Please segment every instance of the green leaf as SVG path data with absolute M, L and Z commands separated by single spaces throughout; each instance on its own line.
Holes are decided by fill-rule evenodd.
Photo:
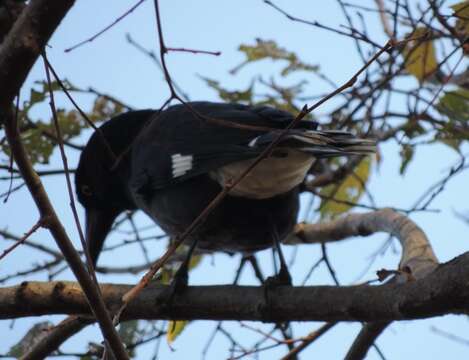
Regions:
M 361 161 L 354 170 L 354 172 L 347 176 L 338 186 L 334 184 L 325 187 L 321 189 L 320 194 L 322 197 L 320 209 L 321 218 L 326 220 L 333 219 L 347 211 L 353 207 L 352 203 L 356 203 L 360 198 L 364 190 L 364 186 L 369 178 L 371 165 L 371 157 L 369 156 Z
M 45 164 L 49 164 L 49 159 L 52 153 L 55 146 L 50 139 L 44 136 L 41 130 L 45 130 L 49 131 L 49 128 L 41 122 L 36 123 L 37 128 L 33 128 L 28 130 L 21 133 L 22 142 L 28 153 L 30 160 L 33 164 L 38 163 Z
M 463 89 L 459 89 L 454 91 L 448 91 L 440 98 L 438 103 L 435 107 L 440 113 L 448 117 L 450 121 L 454 121 L 459 122 L 464 124 L 468 123 L 469 117 L 469 90 Z
M 238 50 L 244 53 L 247 61 L 256 61 L 267 58 L 276 59 L 286 59 L 291 54 L 286 50 L 279 47 L 276 42 L 272 40 L 268 40 L 256 39 L 256 43 L 254 46 L 241 44 Z
M 186 321 L 170 321 L 168 322 L 166 338 L 167 336 L 167 342 L 170 344 L 179 336 L 188 324 L 190 322 Z
M 57 112 L 57 117 L 62 136 L 65 141 L 71 138 L 80 134 L 83 127 L 83 123 L 79 115 L 78 111 L 72 110 L 67 112 L 60 108 Z M 52 123 L 49 130 L 55 134 L 55 127 Z M 53 119 L 50 120 L 53 121 Z
M 288 62 L 287 66 L 281 71 L 281 76 L 286 76 L 292 72 L 301 70 L 315 72 L 320 68 L 316 65 L 307 64 L 302 62 L 295 53 L 287 50 L 278 46 L 276 42 L 272 40 L 268 40 L 256 39 L 256 44 L 252 45 L 241 44 L 239 47 L 239 51 L 243 52 L 245 56 L 245 60 L 240 64 L 231 70 L 230 73 L 234 75 L 246 65 L 250 63 L 265 59 L 278 60 L 284 60 Z
M 41 91 L 38 91 L 32 88 L 30 93 L 29 106 L 31 106 L 37 103 L 42 102 L 45 98 L 46 97 L 45 92 Z
M 49 95 L 49 84 L 45 81 L 36 81 L 35 84 L 41 85 L 40 90 L 35 89 L 31 88 L 30 94 L 30 98 L 24 102 L 23 111 L 27 112 L 34 105 L 44 101 Z M 51 84 L 52 91 L 56 91 L 61 90 L 59 83 L 54 80 Z
M 46 164 L 48 163 L 54 149 L 57 145 L 54 139 L 57 136 L 53 118 L 51 118 L 49 124 L 45 124 L 41 120 L 31 124 L 30 128 L 21 133 L 21 137 L 24 145 L 29 155 L 30 159 L 33 164 L 37 163 Z M 57 109 L 57 117 L 63 139 L 68 140 L 80 134 L 84 125 L 81 121 L 78 112 L 73 110 L 67 112 L 62 109 Z M 48 133 L 52 136 L 47 136 Z
M 95 101 L 91 113 L 87 114 L 89 119 L 93 122 L 103 121 L 115 116 L 121 114 L 125 109 L 121 104 L 106 97 L 102 96 L 98 96 Z
M 399 171 L 402 176 L 405 172 L 408 166 L 414 155 L 414 148 L 411 146 L 407 144 L 403 144 L 400 152 L 401 158 L 402 159 L 400 169 Z
M 409 38 L 415 38 L 415 40 L 409 41 L 404 49 L 405 63 L 405 68 L 408 72 L 416 77 L 420 83 L 424 81 L 438 69 L 438 63 L 436 58 L 434 45 L 431 40 L 422 40 L 429 32 L 427 28 L 420 27 L 410 34 Z
M 450 122 L 442 129 L 436 133 L 434 137 L 433 142 L 441 143 L 449 147 L 454 150 L 458 153 L 460 153 L 460 146 L 464 140 L 469 140 L 469 128 L 463 128 L 459 126 L 452 125 L 455 124 Z
M 29 113 L 32 107 L 36 104 L 46 101 L 49 97 L 49 84 L 45 81 L 35 81 L 35 88 L 31 89 L 29 98 L 23 102 L 23 108 L 19 110 L 18 117 L 19 128 L 21 132 L 21 137 L 32 163 L 36 163 L 47 164 L 54 149 L 57 145 L 56 136 L 56 131 L 52 114 L 48 123 L 44 122 L 40 120 L 36 121 L 31 119 Z M 78 111 L 74 110 L 70 110 L 58 109 L 56 113 L 62 136 L 65 141 L 69 140 L 79 135 L 86 125 Z M 87 115 L 91 120 L 96 122 L 107 119 L 121 113 L 126 109 L 119 102 L 107 97 L 97 96 L 94 103 L 92 111 Z M 58 82 L 53 81 L 50 85 L 53 91 L 61 91 L 62 89 Z M 67 89 L 81 91 L 72 85 L 67 80 L 63 80 L 64 85 Z M 10 151 L 6 144 L 2 143 L 0 149 L 9 156 Z
M 292 57 L 291 55 L 288 60 L 291 62 L 281 71 L 281 76 L 286 76 L 293 72 L 298 71 L 303 71 L 316 72 L 319 70 L 319 66 L 307 64 L 300 61 L 294 53 Z
M 200 78 L 205 81 L 208 86 L 216 91 L 221 99 L 225 101 L 234 103 L 238 102 L 251 104 L 253 100 L 253 92 L 254 82 L 251 82 L 250 86 L 244 90 L 234 90 L 232 91 L 222 87 L 218 81 L 207 78 L 201 76 Z
M 46 81 L 37 81 L 34 83 L 42 85 L 42 92 L 47 94 L 49 91 L 49 83 Z M 62 89 L 58 82 L 56 81 L 51 81 L 50 84 L 50 89 L 53 91 L 61 91 Z M 66 84 L 68 80 L 64 80 L 63 83 Z

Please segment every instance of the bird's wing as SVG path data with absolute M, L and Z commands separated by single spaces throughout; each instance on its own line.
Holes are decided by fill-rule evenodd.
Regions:
M 251 142 L 269 132 L 269 128 L 274 130 L 284 128 L 294 119 L 290 113 L 264 106 L 248 106 L 237 104 L 224 104 L 200 102 L 194 102 L 188 107 L 184 105 L 179 105 L 171 107 L 159 114 L 146 129 L 134 146 L 133 150 L 131 187 L 138 191 L 148 187 L 152 189 L 159 189 L 195 176 L 212 171 L 226 164 L 255 157 L 259 155 L 265 147 L 263 141 L 261 146 L 252 146 Z M 302 127 L 314 129 L 316 125 L 311 121 L 302 121 Z M 246 125 L 258 128 L 246 128 Z
M 294 120 L 293 114 L 266 106 L 249 106 L 237 104 L 223 104 L 203 102 L 196 102 L 189 105 L 179 105 L 171 107 L 159 114 L 143 132 L 133 148 L 131 186 L 133 191 L 140 192 L 148 187 L 152 190 L 163 188 L 201 174 L 208 173 L 231 163 L 256 157 L 277 138 L 281 131 Z M 279 146 L 296 149 L 313 157 L 344 156 L 358 154 L 368 154 L 375 151 L 375 142 L 367 139 L 359 139 L 345 131 L 316 131 L 317 124 L 311 121 L 300 121 L 296 127 L 285 133 Z

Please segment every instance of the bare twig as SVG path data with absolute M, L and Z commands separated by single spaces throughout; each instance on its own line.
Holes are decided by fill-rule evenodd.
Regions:
M 345 36 L 350 37 L 354 39 L 361 40 L 372 45 L 377 48 L 381 48 L 381 46 L 363 35 L 356 32 L 347 33 L 347 32 L 324 25 L 316 21 L 310 21 L 298 18 L 291 15 L 269 0 L 264 0 L 264 4 L 265 3 L 273 8 L 282 14 L 290 20 L 293 21 L 313 26 L 326 30 Z
M 221 52 L 219 51 L 211 51 L 195 49 L 182 48 L 168 47 L 166 49 L 169 53 L 169 51 L 176 52 L 186 52 L 194 54 L 203 54 L 217 56 L 221 55 Z
M 121 15 L 110 24 L 91 37 L 76 44 L 64 50 L 65 52 L 69 52 L 85 44 L 93 41 L 111 28 L 117 24 L 141 5 L 145 0 L 140 0 L 136 3 L 129 9 Z
M 36 223 L 29 231 L 24 234 L 24 236 L 19 239 L 12 245 L 8 248 L 4 250 L 0 256 L 0 261 L 17 247 L 22 244 L 39 228 L 45 223 L 48 221 L 44 219 L 39 219 Z
M 301 344 L 292 349 L 288 354 L 281 358 L 281 360 L 291 360 L 307 347 L 332 328 L 338 323 L 335 322 L 331 322 L 325 324 L 318 329 L 313 331 L 303 338 Z
M 385 7 L 384 0 L 375 0 L 379 13 L 380 18 L 383 28 L 384 32 L 388 35 L 389 38 L 394 38 L 395 35 L 393 31 L 389 22 L 387 15 L 388 12 Z
M 52 88 L 49 70 L 49 64 L 47 58 L 46 51 L 44 51 L 42 55 L 44 61 L 44 65 L 48 87 L 49 87 L 50 105 L 51 110 L 60 152 L 60 154 L 63 165 L 66 182 L 67 191 L 69 196 L 70 204 L 75 223 L 83 249 L 87 260 L 88 272 L 97 286 L 98 283 L 91 259 L 79 219 L 75 203 L 69 170 L 67 157 L 65 153 L 61 130 L 58 121 L 54 95 Z

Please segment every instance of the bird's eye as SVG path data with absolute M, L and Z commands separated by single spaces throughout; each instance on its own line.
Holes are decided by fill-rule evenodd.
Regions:
M 92 194 L 90 187 L 87 185 L 83 185 L 81 188 L 81 192 L 86 196 L 91 196 Z

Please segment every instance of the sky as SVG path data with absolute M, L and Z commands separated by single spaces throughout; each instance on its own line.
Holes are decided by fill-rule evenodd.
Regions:
M 244 59 L 237 49 L 240 44 L 253 44 L 256 38 L 276 40 L 279 45 L 297 53 L 304 62 L 319 64 L 324 72 L 339 84 L 349 79 L 361 65 L 352 41 L 333 33 L 289 21 L 261 1 L 161 0 L 162 23 L 167 46 L 220 51 L 220 56 L 198 55 L 176 52 L 166 56 L 170 73 L 179 86 L 194 100 L 218 100 L 216 93 L 205 85 L 200 76 L 216 79 L 229 89 L 245 88 L 253 75 L 261 72 L 266 79 L 279 67 L 268 60 L 240 71 L 235 77 L 228 72 Z M 152 62 L 126 42 L 127 33 L 145 48 L 158 51 L 153 2 L 148 0 L 115 27 L 93 41 L 70 52 L 63 51 L 96 33 L 131 7 L 136 1 L 99 1 L 83 0 L 76 3 L 49 42 L 48 57 L 58 74 L 80 87 L 92 86 L 102 92 L 111 94 L 136 108 L 158 108 L 169 94 L 161 72 Z M 379 207 L 409 208 L 427 188 L 445 175 L 458 158 L 455 152 L 442 145 L 421 146 L 405 177 L 399 175 L 400 160 L 397 145 L 391 142 L 380 147 L 381 164 L 374 167 L 369 186 Z M 458 334 L 467 334 L 467 317 L 446 316 L 422 321 L 405 321 L 393 323 L 376 342 L 388 359 L 421 358 L 434 359 L 447 358 L 456 359 L 467 358 L 469 347 L 449 340 L 430 330 L 432 326 Z M 467 188 L 467 172 L 450 181 L 431 207 L 441 211 L 416 213 L 411 217 L 427 234 L 440 261 L 447 261 L 468 250 L 468 227 L 454 216 L 454 211 L 469 211 L 466 198 L 460 190 Z M 383 268 L 394 269 L 399 262 L 399 253 L 388 252 L 376 260 L 360 279 L 372 256 L 386 239 L 386 235 L 380 234 L 367 238 L 355 238 L 329 246 L 329 254 L 341 283 L 345 285 L 372 279 L 376 270 Z M 0 204 L 0 226 L 18 234 L 25 232 L 37 221 L 38 214 L 27 190 L 12 195 L 6 204 Z M 200 354 L 216 323 L 197 320 L 190 324 L 175 342 L 173 352 L 163 341 L 159 353 L 162 359 L 181 359 Z M 302 353 L 302 358 L 342 358 L 359 330 L 359 323 L 345 323 L 336 327 Z M 217 255 L 205 257 L 201 265 L 191 273 L 190 284 L 226 284 L 232 281 L 240 256 Z M 295 15 L 335 27 L 346 23 L 337 2 L 279 1 L 275 3 Z M 44 184 L 70 236 L 79 248 L 79 242 L 69 205 L 64 178 L 59 177 L 44 178 Z M 36 322 L 62 317 L 0 321 L 0 334 L 9 334 L 0 343 L 0 353 L 4 353 Z M 318 246 L 301 246 L 296 253 L 296 260 L 291 270 L 294 284 L 300 284 L 308 269 L 322 255 Z M 40 262 L 37 252 L 21 247 L 0 262 L 0 277 L 25 268 L 32 262 Z M 141 251 L 137 247 L 114 252 L 100 260 L 105 264 L 127 263 L 142 262 Z M 71 351 L 81 349 L 90 336 L 100 336 L 96 326 L 92 326 L 70 340 L 62 349 Z M 207 354 L 206 359 L 228 358 L 228 341 L 219 334 Z M 365 21 L 374 40 L 384 44 L 386 40 L 377 16 L 368 15 Z M 227 322 L 227 328 L 249 348 L 257 334 Z M 44 80 L 43 63 L 37 62 L 25 84 L 22 96 L 26 97 L 35 80 Z M 312 94 L 331 91 L 330 87 L 308 74 L 301 74 L 287 81 L 305 76 Z M 333 284 L 327 270 L 321 267 L 307 284 Z M 99 276 L 105 282 L 135 283 L 139 277 L 131 275 Z M 295 336 L 305 335 L 321 324 L 309 322 L 295 325 Z M 273 271 L 270 251 L 260 253 L 261 265 L 267 275 Z M 46 230 L 39 230 L 31 239 L 54 247 L 53 241 Z M 278 358 L 286 353 L 285 346 L 258 354 L 260 359 Z M 36 119 L 50 119 L 49 106 L 45 103 L 33 108 Z M 157 258 L 164 250 L 165 243 L 159 242 L 149 248 L 151 258 Z M 76 95 L 76 99 L 83 108 L 89 109 L 93 99 L 90 95 Z M 243 272 L 241 284 L 257 284 L 250 269 Z M 137 359 L 150 359 L 153 347 L 145 346 L 137 354 Z M 68 162 L 74 166 L 78 162 L 79 151 L 67 150 Z M 139 225 L 152 223 L 143 215 L 138 215 Z M 70 108 L 63 96 L 58 96 L 58 105 Z M 59 279 L 74 279 L 70 272 L 63 272 Z M 295 249 L 286 246 L 287 259 L 294 255 Z M 52 158 L 53 167 L 61 166 L 56 153 Z M 86 130 L 80 138 L 82 144 L 92 132 Z M 29 279 L 47 280 L 46 274 L 39 274 Z M 374 0 L 360 1 L 361 5 L 374 6 Z M 367 359 L 379 358 L 373 349 Z M 316 111 L 323 114 L 331 105 L 327 105 Z M 6 182 L 0 182 L 0 193 L 5 191 Z M 7 285 L 19 284 L 20 279 L 12 279 Z M 118 234 L 107 242 L 121 239 Z M 2 242 L 1 249 L 8 244 Z

